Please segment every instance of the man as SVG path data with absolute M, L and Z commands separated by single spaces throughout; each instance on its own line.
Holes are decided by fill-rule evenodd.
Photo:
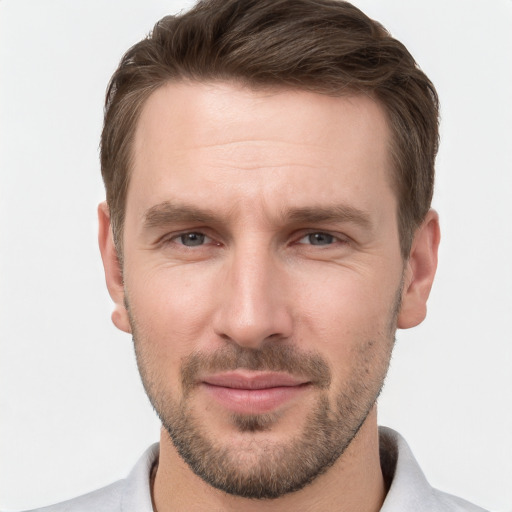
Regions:
M 138 365 L 145 389 L 162 422 L 161 442 L 146 453 L 126 480 L 48 510 L 233 510 L 446 511 L 482 509 L 429 487 L 404 440 L 395 432 L 377 427 L 376 404 L 388 367 L 397 328 L 411 328 L 422 322 L 437 263 L 439 228 L 437 215 L 430 207 L 438 139 L 438 108 L 436 91 L 402 44 L 350 4 L 328 0 L 205 1 L 181 16 L 163 18 L 149 37 L 128 50 L 112 79 L 107 95 L 100 159 L 108 198 L 99 208 L 99 240 L 109 292 L 115 304 L 113 323 L 133 336 Z

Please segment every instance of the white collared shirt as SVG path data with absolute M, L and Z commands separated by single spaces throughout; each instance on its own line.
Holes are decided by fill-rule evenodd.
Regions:
M 486 512 L 485 510 L 459 498 L 434 489 L 430 486 L 406 442 L 397 432 L 385 427 L 379 427 L 381 459 L 383 473 L 389 484 L 389 490 L 380 512 Z M 157 442 L 146 451 L 126 478 L 94 492 L 48 507 L 37 509 L 31 512 L 153 512 L 150 489 L 150 478 L 151 470 L 158 457 L 159 445 Z

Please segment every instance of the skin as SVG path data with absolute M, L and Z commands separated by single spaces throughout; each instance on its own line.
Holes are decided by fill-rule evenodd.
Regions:
M 392 188 L 389 152 L 390 134 L 383 108 L 368 96 L 330 97 L 307 92 L 286 90 L 256 91 L 228 83 L 180 83 L 167 84 L 149 97 L 137 126 L 123 237 L 123 279 L 114 247 L 107 204 L 99 205 L 100 245 L 108 288 L 116 306 L 112 318 L 118 329 L 135 334 L 136 353 L 144 384 L 158 411 L 170 415 L 180 403 L 200 424 L 209 442 L 244 461 L 243 468 L 257 468 L 267 456 L 264 449 L 285 447 L 302 434 L 319 402 L 323 399 L 333 415 L 340 393 L 363 395 L 357 414 L 362 424 L 344 452 L 326 471 L 300 490 L 271 500 L 251 500 L 219 491 L 197 476 L 179 455 L 166 429 L 162 429 L 159 464 L 152 493 L 154 506 L 158 510 L 343 510 L 379 511 L 386 494 L 379 459 L 375 400 L 387 371 L 396 327 L 409 328 L 422 322 L 436 267 L 439 230 L 437 214 L 431 210 L 415 234 L 409 258 L 405 263 L 400 254 L 397 218 L 397 198 Z M 289 347 L 301 355 L 315 354 L 326 363 L 331 377 L 327 386 L 306 385 L 282 402 L 268 405 L 269 428 L 244 432 L 233 418 L 232 399 L 226 404 L 201 381 L 186 393 L 180 373 L 190 354 L 209 355 L 236 347 L 258 351 L 274 343 Z M 261 412 L 257 400 L 248 399 L 257 417 Z M 191 236 L 198 245 L 189 246 L 184 233 L 199 233 Z M 247 416 L 251 411 L 243 406 L 235 415 Z M 241 371 L 244 379 L 258 372 Z

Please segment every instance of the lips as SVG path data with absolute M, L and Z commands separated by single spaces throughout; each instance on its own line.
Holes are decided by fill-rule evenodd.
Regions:
M 207 393 L 212 398 L 222 407 L 232 412 L 244 414 L 258 414 L 271 412 L 304 393 L 309 386 L 310 382 L 285 373 L 270 372 L 235 371 L 206 376 L 201 381 L 202 386 Z

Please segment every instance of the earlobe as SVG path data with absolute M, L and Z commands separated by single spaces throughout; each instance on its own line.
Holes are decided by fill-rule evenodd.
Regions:
M 118 256 L 113 239 L 109 210 L 106 202 L 102 202 L 98 207 L 98 220 L 99 226 L 98 241 L 104 268 L 107 287 L 110 295 L 115 305 L 112 315 L 112 320 L 115 326 L 121 330 L 131 334 L 131 329 L 128 314 L 124 301 L 124 286 L 121 268 Z
M 397 321 L 398 328 L 405 329 L 416 326 L 424 320 L 427 310 L 426 306 L 437 267 L 438 249 L 440 238 L 439 218 L 437 212 L 430 210 L 421 226 L 416 231 L 411 248 L 410 256 L 406 266 L 401 308 Z

